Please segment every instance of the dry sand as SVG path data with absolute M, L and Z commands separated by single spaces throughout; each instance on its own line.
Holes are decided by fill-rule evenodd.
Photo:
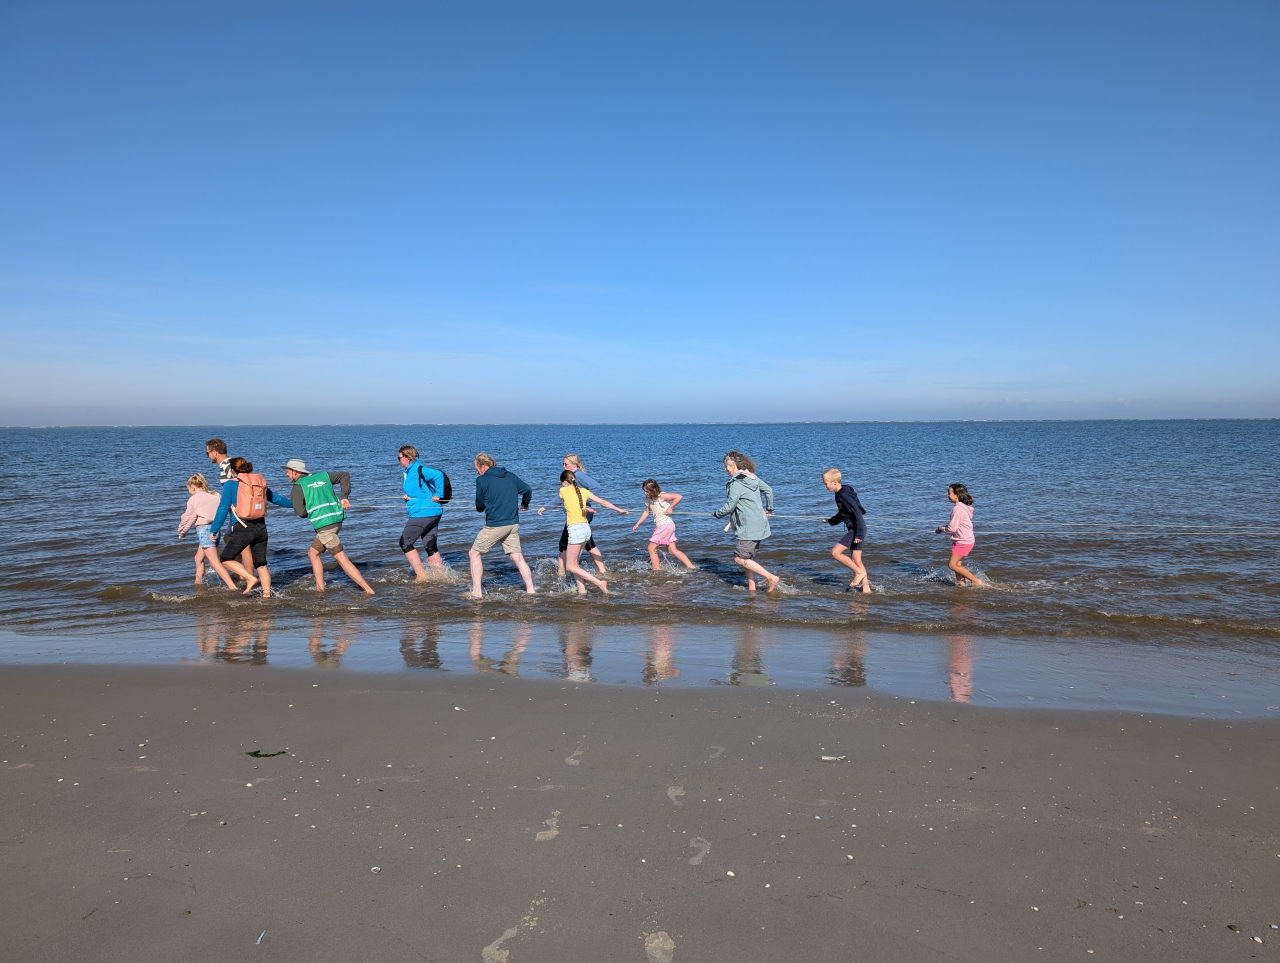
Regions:
M 3 960 L 307 960 L 566 961 L 1276 959 L 1280 952 L 1280 845 L 1277 801 L 1279 724 L 1111 714 L 997 710 L 895 699 L 863 691 L 655 690 L 510 680 L 497 676 L 373 676 L 205 665 L 177 669 L 2 667 Z

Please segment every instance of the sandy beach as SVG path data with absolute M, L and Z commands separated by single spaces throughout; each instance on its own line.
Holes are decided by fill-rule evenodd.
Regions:
M 1280 943 L 1280 820 L 1277 815 L 1280 723 L 1229 722 L 1134 714 L 999 710 L 844 691 L 634 689 L 465 675 L 378 675 L 203 665 L 182 668 L 4 667 L 0 670 L 6 923 L 0 935 L 3 959 L 538 961 L 1272 959 Z

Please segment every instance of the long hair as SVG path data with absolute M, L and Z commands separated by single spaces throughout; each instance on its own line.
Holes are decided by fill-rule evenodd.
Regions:
M 576 479 L 574 472 L 569 470 L 563 470 L 559 479 L 563 483 L 571 483 L 577 496 L 581 512 L 585 515 L 585 504 L 581 489 Z
M 650 500 L 657 501 L 661 493 L 661 487 L 655 479 L 650 478 L 643 483 L 642 487 L 646 495 Z
M 569 453 L 564 456 L 563 461 L 567 461 L 576 466 L 576 470 L 587 471 L 586 467 L 581 458 L 577 454 Z
M 956 483 L 948 486 L 949 490 L 955 494 L 959 502 L 963 503 L 971 507 L 975 501 L 968 491 L 965 485 Z
M 207 481 L 202 473 L 197 472 L 188 478 L 186 483 L 187 487 L 193 487 L 199 491 L 208 492 L 210 491 Z
M 754 472 L 757 466 L 753 459 L 739 451 L 734 450 L 729 452 L 723 457 L 726 463 L 731 461 L 736 465 L 739 470 L 747 472 Z

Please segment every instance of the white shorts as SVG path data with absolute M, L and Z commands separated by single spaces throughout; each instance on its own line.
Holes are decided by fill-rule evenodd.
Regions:
M 580 545 L 585 543 L 591 539 L 592 535 L 590 524 L 585 523 L 575 523 L 567 526 L 568 532 L 568 544 L 573 545 Z

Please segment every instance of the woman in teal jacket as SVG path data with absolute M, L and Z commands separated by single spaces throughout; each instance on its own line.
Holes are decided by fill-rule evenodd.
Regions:
M 726 502 L 712 514 L 717 518 L 729 517 L 737 540 L 733 561 L 746 571 L 747 589 L 753 592 L 757 589 L 756 574 L 765 579 L 767 592 L 774 590 L 780 581 L 779 577 L 766 570 L 756 559 L 761 542 L 771 535 L 768 519 L 773 509 L 773 490 L 768 484 L 754 475 L 756 463 L 742 452 L 732 451 L 724 456 L 724 468 L 729 475 Z

